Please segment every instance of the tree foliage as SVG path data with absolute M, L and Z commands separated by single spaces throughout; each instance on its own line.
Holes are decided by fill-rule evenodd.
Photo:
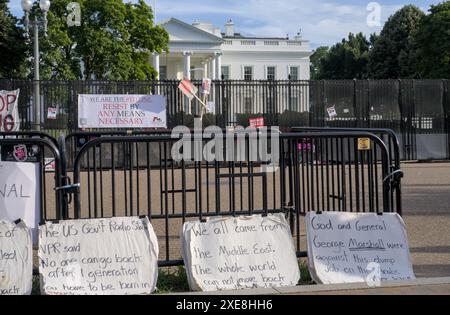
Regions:
M 67 22 L 67 5 L 74 0 L 53 0 L 51 9 L 48 15 L 48 36 L 42 40 L 42 78 L 47 79 L 87 79 L 110 80 L 137 80 L 150 79 L 156 73 L 150 63 L 152 52 L 160 52 L 168 50 L 168 34 L 164 29 L 153 24 L 153 13 L 151 9 L 143 0 L 139 0 L 136 4 L 125 3 L 121 0 L 79 0 L 81 11 L 81 26 L 69 26 Z
M 320 79 L 323 77 L 322 72 L 321 66 L 323 59 L 327 56 L 329 51 L 329 47 L 325 46 L 319 46 L 314 52 L 311 56 L 310 59 L 310 67 L 311 79 L 316 80 L 316 79 Z
M 315 66 L 317 70 L 315 79 L 362 79 L 367 78 L 367 69 L 370 43 L 362 33 L 355 34 L 350 33 L 347 39 L 344 38 L 341 42 L 333 46 L 325 53 L 325 49 L 321 49 L 313 59 L 319 60 Z
M 370 77 L 375 79 L 415 78 L 420 76 L 417 65 L 418 61 L 417 56 L 417 46 L 414 39 L 414 36 L 418 29 L 422 20 L 425 15 L 419 8 L 413 5 L 407 5 L 391 16 L 385 24 L 380 34 L 377 38 L 370 52 L 369 71 Z
M 416 35 L 416 41 L 419 48 L 418 53 L 418 58 L 419 62 L 418 66 L 424 78 L 443 79 L 450 79 L 450 1 L 447 1 L 440 4 L 431 6 L 429 15 L 425 16 Z
M 18 21 L 10 12 L 7 6 L 9 0 L 0 0 L 0 78 L 21 78 L 25 75 L 25 71 L 26 47 L 25 38 L 22 31 L 17 25 Z

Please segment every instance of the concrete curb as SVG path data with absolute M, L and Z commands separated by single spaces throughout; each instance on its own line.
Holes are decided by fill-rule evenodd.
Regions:
M 307 285 L 292 287 L 257 289 L 234 290 L 226 291 L 202 292 L 195 292 L 173 293 L 169 295 L 202 295 L 213 296 L 222 295 L 226 296 L 233 295 L 273 295 L 296 294 L 314 294 L 328 292 L 330 293 L 344 291 L 372 290 L 383 289 L 408 288 L 409 287 L 434 286 L 445 285 L 450 285 L 450 277 L 443 277 L 441 278 L 423 278 L 414 280 L 402 281 L 391 281 L 383 282 L 382 286 L 370 288 L 366 283 L 331 284 L 333 285 Z

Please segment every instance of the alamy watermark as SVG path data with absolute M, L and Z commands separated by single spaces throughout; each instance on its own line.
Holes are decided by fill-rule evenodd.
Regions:
M 370 12 L 369 13 L 367 17 L 367 25 L 370 27 L 380 27 L 381 25 L 381 10 L 382 12 L 381 5 L 377 2 L 371 2 L 367 4 L 366 10 Z
M 222 127 L 214 126 L 210 126 L 202 130 L 202 122 L 197 117 L 194 121 L 194 129 L 193 133 L 187 126 L 178 126 L 172 129 L 172 138 L 180 139 L 172 146 L 171 154 L 174 161 L 191 161 L 200 162 L 204 161 L 211 162 L 215 161 L 220 162 L 254 162 L 261 163 L 261 172 L 275 172 L 278 168 L 280 156 L 280 142 L 279 140 L 280 132 L 278 127 L 267 128 L 267 127 L 257 128 L 249 127 L 245 128 L 241 126 L 233 128 L 227 128 L 224 134 Z
M 75 2 L 72 2 L 68 4 L 66 8 L 68 13 L 67 18 L 67 25 L 70 27 L 77 26 L 81 26 L 81 8 L 79 3 Z

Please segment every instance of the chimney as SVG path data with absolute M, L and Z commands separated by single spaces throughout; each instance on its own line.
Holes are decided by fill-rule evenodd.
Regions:
M 300 29 L 298 33 L 297 33 L 295 37 L 294 35 L 294 40 L 297 41 L 301 41 L 302 39 L 302 30 Z
M 234 35 L 234 24 L 231 18 L 225 25 L 225 36 L 229 37 L 233 37 Z

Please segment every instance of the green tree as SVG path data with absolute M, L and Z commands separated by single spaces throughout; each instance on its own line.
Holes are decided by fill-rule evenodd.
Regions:
M 52 5 L 48 17 L 48 36 L 42 41 L 42 78 L 47 79 L 88 79 L 111 80 L 139 80 L 150 79 L 157 72 L 150 64 L 152 52 L 158 52 L 167 51 L 169 38 L 167 32 L 159 26 L 154 26 L 152 9 L 143 0 L 139 0 L 136 4 L 125 3 L 121 0 L 78 0 L 81 10 L 81 26 L 69 26 L 67 22 L 67 5 L 74 0 L 52 0 Z
M 370 43 L 362 33 L 355 34 L 350 33 L 347 40 L 344 38 L 341 42 L 331 47 L 326 55 L 320 59 L 319 70 L 319 77 L 316 79 L 362 79 L 367 78 L 367 68 Z
M 429 11 L 431 13 L 424 17 L 415 37 L 419 49 L 418 51 L 419 67 L 423 77 L 433 79 L 450 79 L 450 1 L 446 1 L 437 5 L 432 5 Z
M 385 24 L 380 34 L 375 41 L 369 57 L 369 73 L 371 78 L 380 79 L 414 78 L 419 77 L 417 53 L 417 47 L 414 40 L 414 36 L 419 26 L 422 19 L 425 15 L 419 8 L 413 5 L 407 5 L 392 15 Z
M 311 56 L 310 59 L 310 65 L 311 79 L 315 80 L 323 78 L 322 77 L 322 73 L 321 64 L 323 59 L 327 57 L 329 51 L 329 47 L 325 46 L 319 46 L 314 52 Z
M 17 25 L 18 21 L 10 12 L 7 6 L 9 0 L 0 0 L 0 78 L 22 78 L 25 73 L 26 45 L 25 39 L 21 30 Z

